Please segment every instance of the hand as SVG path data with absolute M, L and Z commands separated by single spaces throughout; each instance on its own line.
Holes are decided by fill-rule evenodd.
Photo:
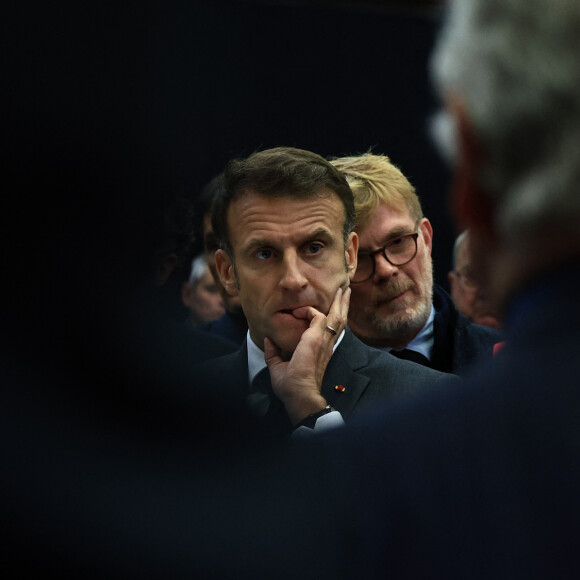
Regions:
M 294 316 L 310 320 L 310 326 L 303 334 L 298 345 L 289 361 L 283 361 L 279 348 L 269 338 L 265 338 L 264 345 L 265 359 L 270 371 L 273 391 L 284 404 L 293 427 L 309 415 L 322 409 L 328 404 L 321 394 L 322 381 L 336 341 L 346 326 L 351 290 L 339 288 L 326 316 L 312 307 L 304 307 L 294 311 Z M 336 335 L 327 329 L 327 324 L 336 330 Z

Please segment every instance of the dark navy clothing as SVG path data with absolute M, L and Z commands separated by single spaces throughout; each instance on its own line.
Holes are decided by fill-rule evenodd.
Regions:
M 329 404 L 342 414 L 347 422 L 351 417 L 383 402 L 391 402 L 410 396 L 422 396 L 425 392 L 447 387 L 449 383 L 460 382 L 458 378 L 407 361 L 401 360 L 364 344 L 347 328 L 344 337 L 336 349 L 328 365 L 323 379 L 322 394 Z M 247 346 L 245 342 L 238 351 L 212 360 L 200 367 L 200 375 L 219 392 L 219 385 L 224 382 L 228 385 L 237 384 L 249 394 Z M 292 429 L 287 415 L 285 411 L 273 419 L 268 417 L 267 431 L 272 434 L 282 436 L 290 434 Z M 338 385 L 342 385 L 344 390 L 334 389 Z
M 196 327 L 198 331 L 215 335 L 234 343 L 237 349 L 243 343 L 246 337 L 248 329 L 247 323 L 245 317 L 241 314 L 236 316 L 226 311 L 219 319 L 202 324 Z
M 501 335 L 497 330 L 474 323 L 458 311 L 453 301 L 447 292 L 435 284 L 433 294 L 433 304 L 436 311 L 434 322 L 434 345 L 431 358 L 431 367 L 442 372 L 450 372 L 463 377 L 478 360 L 492 360 L 494 345 L 502 340 Z
M 344 494 L 342 505 L 348 505 L 351 520 L 347 528 L 356 531 L 348 543 L 359 551 L 354 566 L 360 578 L 430 578 L 511 579 L 577 578 L 580 574 L 580 413 L 580 263 L 532 283 L 513 303 L 504 324 L 505 346 L 492 361 L 485 361 L 465 378 L 465 386 L 426 395 L 421 400 L 381 409 L 333 434 L 329 447 L 338 467 L 335 478 Z

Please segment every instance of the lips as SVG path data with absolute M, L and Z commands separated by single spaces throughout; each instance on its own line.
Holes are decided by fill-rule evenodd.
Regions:
M 302 316 L 298 317 L 294 315 L 295 311 L 301 308 L 306 308 L 310 307 L 322 312 L 317 304 L 301 304 L 299 305 L 293 305 L 289 307 L 280 309 L 275 313 L 286 316 L 291 316 L 297 320 L 301 320 L 305 317 Z
M 380 298 L 378 302 L 381 304 L 391 302 L 401 297 L 409 291 L 411 289 L 403 289 L 405 290 L 401 290 L 396 293 L 390 293 L 386 296 Z
M 301 307 L 310 306 L 308 305 L 302 305 L 298 306 L 295 306 L 288 308 L 281 309 L 277 311 L 278 313 L 290 315 L 294 315 L 294 311 Z
M 293 316 L 293 310 L 291 309 L 284 309 L 277 311 L 277 313 L 278 314 L 289 316 Z

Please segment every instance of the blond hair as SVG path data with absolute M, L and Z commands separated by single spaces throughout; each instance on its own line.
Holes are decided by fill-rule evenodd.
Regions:
M 408 211 L 412 219 L 417 223 L 423 216 L 421 205 L 413 186 L 398 168 L 394 165 L 386 155 L 376 155 L 369 152 L 361 155 L 337 158 L 330 161 L 343 175 L 353 191 L 356 215 L 356 228 L 364 228 L 380 204 L 384 203 L 396 211 Z

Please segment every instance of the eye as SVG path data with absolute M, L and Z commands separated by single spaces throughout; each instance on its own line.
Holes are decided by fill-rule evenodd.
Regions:
M 309 243 L 306 247 L 306 250 L 309 255 L 315 255 L 321 252 L 323 248 L 322 244 L 318 242 L 311 242 L 313 243 Z
M 395 238 L 389 241 L 388 246 L 389 248 L 394 247 L 395 247 L 402 244 L 404 240 L 404 238 L 402 237 L 397 237 L 399 238 Z
M 266 260 L 272 257 L 273 253 L 271 249 L 265 248 L 266 249 L 261 249 L 255 252 L 255 257 L 259 260 Z

